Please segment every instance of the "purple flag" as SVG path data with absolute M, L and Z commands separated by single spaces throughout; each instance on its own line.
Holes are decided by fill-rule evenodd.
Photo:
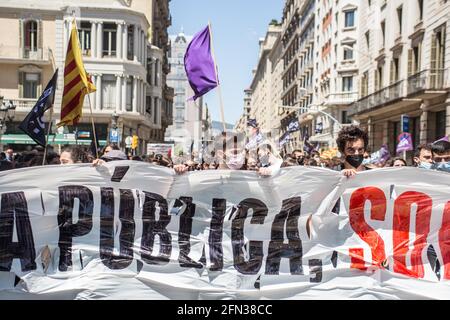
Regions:
M 402 152 L 404 151 L 408 151 L 413 150 L 413 146 L 411 134 L 410 134 L 406 132 L 400 134 L 398 138 L 398 143 L 396 152 L 397 154 Z
M 444 136 L 444 137 L 440 139 L 433 142 L 434 143 L 441 141 L 445 141 L 450 142 L 448 136 Z
M 209 26 L 196 34 L 188 46 L 184 57 L 185 69 L 189 83 L 195 94 L 191 99 L 195 100 L 215 88 L 218 84 L 215 71 L 215 65 L 211 53 L 210 33 Z

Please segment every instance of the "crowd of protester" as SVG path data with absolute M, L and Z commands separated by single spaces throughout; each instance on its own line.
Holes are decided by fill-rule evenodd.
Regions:
M 255 146 L 252 150 L 236 147 L 220 150 L 212 151 L 200 160 L 193 155 L 185 156 L 179 155 L 173 159 L 169 156 L 160 154 L 140 155 L 127 155 L 115 144 L 110 144 L 100 150 L 98 155 L 91 152 L 88 147 L 80 145 L 70 145 L 63 147 L 60 154 L 56 153 L 51 147 L 46 151 L 42 146 L 36 146 L 32 150 L 16 153 L 8 146 L 0 155 L 0 171 L 29 167 L 45 165 L 84 163 L 92 163 L 96 165 L 111 161 L 122 160 L 130 160 L 147 162 L 156 165 L 172 168 L 179 174 L 189 171 L 225 169 L 251 170 L 257 171 L 263 175 L 272 175 L 280 168 L 295 166 L 320 167 L 343 172 L 343 174 L 350 177 L 360 171 L 368 170 L 386 167 L 395 167 L 414 166 L 425 169 L 434 169 L 450 172 L 450 142 L 443 140 L 428 144 L 421 144 L 416 148 L 412 163 L 408 164 L 406 160 L 400 157 L 385 156 L 381 159 L 373 159 L 367 147 L 368 143 L 367 133 L 355 125 L 343 128 L 336 139 L 340 156 L 322 157 L 315 149 L 308 151 L 297 149 L 287 154 L 281 155 L 274 151 L 272 145 L 263 141 Z

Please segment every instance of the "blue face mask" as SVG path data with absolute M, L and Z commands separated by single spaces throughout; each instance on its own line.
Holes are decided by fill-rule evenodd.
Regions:
M 429 170 L 433 168 L 433 164 L 432 163 L 424 162 L 420 162 L 418 166 L 418 168 L 427 169 Z
M 435 167 L 437 170 L 442 171 L 449 172 L 450 174 L 450 162 L 441 162 L 437 164 L 436 163 Z

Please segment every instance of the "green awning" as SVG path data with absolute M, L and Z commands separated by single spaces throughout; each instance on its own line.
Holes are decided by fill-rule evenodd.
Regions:
M 49 135 L 49 142 L 48 140 L 49 145 L 63 145 L 67 144 L 72 145 L 78 144 L 79 145 L 91 145 L 91 139 L 79 139 L 77 140 L 72 137 L 67 137 L 67 135 L 61 134 L 55 135 Z M 2 144 L 36 144 L 28 135 L 22 134 L 6 134 L 1 136 L 1 140 L 0 140 Z M 106 140 L 99 140 L 99 146 L 105 146 L 107 142 Z

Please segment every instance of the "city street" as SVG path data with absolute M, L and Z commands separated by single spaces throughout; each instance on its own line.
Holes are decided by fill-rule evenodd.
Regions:
M 449 299 L 450 267 L 450 1 L 442 0 L 226 0 L 1 0 L 0 5 L 0 117 L 0 300 L 100 300 L 183 300 L 169 308 L 173 317 L 270 316 L 282 313 L 278 300 L 388 300 Z M 234 300 L 236 304 L 194 305 L 191 300 Z M 260 304 L 245 304 L 243 300 L 261 300 Z

